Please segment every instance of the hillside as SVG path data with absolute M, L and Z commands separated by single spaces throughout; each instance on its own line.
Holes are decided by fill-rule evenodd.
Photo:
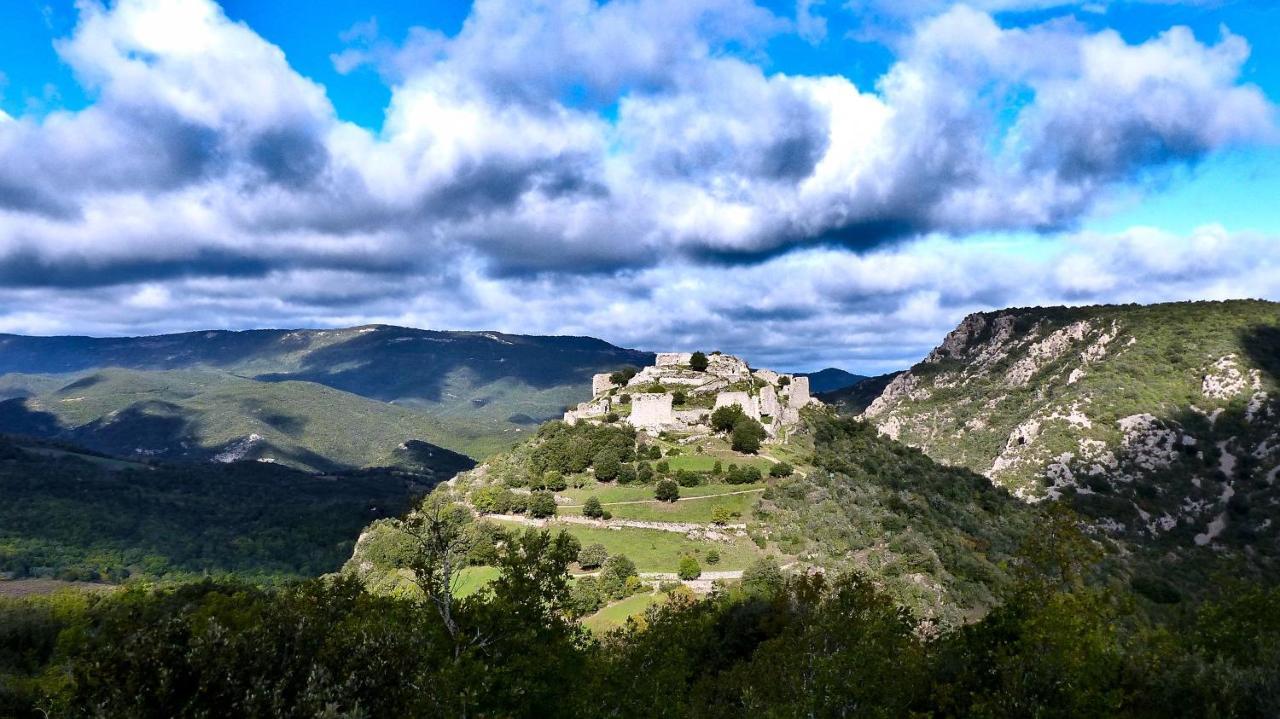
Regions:
M 830 392 L 853 386 L 868 378 L 863 375 L 854 374 L 841 369 L 832 367 L 815 372 L 801 373 L 797 375 L 809 378 L 810 391 L 816 394 Z
M 269 460 L 313 472 L 372 466 L 395 466 L 449 475 L 472 464 L 465 456 L 425 443 L 422 438 L 437 438 L 463 445 L 466 438 L 447 423 L 410 410 L 308 382 L 259 382 L 212 370 L 172 370 L 150 371 L 111 369 L 92 372 L 60 386 L 0 402 L 0 431 L 69 441 L 102 452 L 123 456 L 200 461 Z
M 1015 309 L 969 316 L 923 361 L 896 378 L 863 415 L 887 436 L 917 447 L 939 462 L 971 469 L 1025 499 L 1062 498 L 1093 519 L 1101 532 L 1160 555 L 1164 576 L 1196 571 L 1203 548 L 1244 560 L 1244 566 L 1272 573 L 1279 550 L 1280 500 L 1275 482 L 1280 468 L 1280 410 L 1276 400 L 1280 369 L 1280 305 L 1256 300 L 1133 306 Z
M 815 395 L 819 400 L 836 408 L 839 412 L 847 414 L 859 414 L 872 404 L 884 391 L 887 386 L 901 373 L 895 372 L 888 374 L 864 378 L 848 386 L 832 390 L 817 392 Z
M 110 420 L 112 412 L 169 416 L 168 422 L 196 426 L 200 450 L 223 451 L 230 442 L 245 440 L 261 426 L 253 416 L 303 417 L 315 428 L 300 441 L 274 436 L 284 455 L 300 456 L 310 452 L 331 463 L 382 461 L 402 440 L 414 438 L 479 458 L 516 444 L 529 428 L 588 396 L 591 374 L 650 363 L 654 355 L 622 349 L 592 338 L 520 336 L 488 332 L 441 332 L 378 325 L 334 330 L 296 330 L 208 331 L 149 337 L 117 338 L 0 336 L 0 399 L 30 398 L 24 409 L 54 415 L 59 423 L 56 432 L 95 443 L 103 428 L 82 425 Z M 328 455 L 331 446 L 344 440 L 323 430 L 320 416 L 334 410 L 343 420 L 336 427 L 362 427 L 394 442 Z M 177 406 L 136 405 L 137 398 L 172 384 L 183 385 L 184 401 L 160 400 Z M 98 414 L 67 407 L 76 384 L 97 400 Z M 257 405 L 243 417 L 197 405 L 232 406 L 257 397 Z M 171 456 L 184 454 L 181 442 L 162 448 Z M 358 397 L 408 411 L 381 410 Z M 316 459 L 294 462 L 310 469 L 321 464 Z M 122 380 L 92 389 L 104 377 Z M 10 406 L 5 413 L 24 414 L 23 408 Z M 353 436 L 352 443 L 358 449 L 365 439 Z M 126 449 L 121 443 L 111 443 L 113 451 Z M 195 384 L 207 389 L 189 394 Z M 112 387 L 122 392 L 109 397 Z
M 336 569 L 349 554 L 359 529 L 373 519 L 404 513 L 413 497 L 429 489 L 441 477 L 403 472 L 365 471 L 319 477 L 268 463 L 254 462 L 191 464 L 140 463 L 103 456 L 68 445 L 36 442 L 0 435 L 0 550 L 0 579 L 44 577 L 68 580 L 119 581 L 127 578 L 180 579 L 225 573 L 263 580 L 313 576 Z

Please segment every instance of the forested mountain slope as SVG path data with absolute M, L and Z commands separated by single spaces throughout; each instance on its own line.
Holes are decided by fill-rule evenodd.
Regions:
M 11 419 L 4 429 L 70 438 L 115 452 L 152 451 L 171 457 L 218 454 L 257 433 L 280 449 L 272 458 L 309 469 L 384 462 L 405 440 L 421 440 L 480 458 L 518 442 L 528 428 L 587 397 L 592 373 L 652 363 L 653 354 L 622 349 L 592 338 L 519 336 L 488 332 L 440 332 L 378 325 L 334 330 L 291 330 L 215 331 L 132 338 L 44 337 L 0 335 L 0 399 L 16 400 L 1 412 Z M 167 437 L 163 446 L 129 445 L 134 431 L 109 431 L 104 425 L 134 427 L 141 422 L 143 438 Z M 344 439 L 322 427 L 331 411 L 331 424 L 346 429 L 355 448 L 341 449 Z

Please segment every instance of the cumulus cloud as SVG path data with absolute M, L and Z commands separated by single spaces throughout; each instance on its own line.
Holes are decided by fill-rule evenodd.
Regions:
M 907 315 L 950 321 L 958 308 L 1014 297 L 1000 282 L 973 283 L 958 272 L 982 245 L 957 239 L 978 231 L 1070 231 L 1101 200 L 1222 149 L 1272 138 L 1274 109 L 1258 89 L 1240 81 L 1249 44 L 1228 32 L 1207 44 L 1180 27 L 1141 43 L 1063 23 L 1010 30 L 981 9 L 953 7 L 916 24 L 891 69 L 872 87 L 857 87 L 845 76 L 768 73 L 764 47 L 779 32 L 821 36 L 818 2 L 798 2 L 798 25 L 745 0 L 478 0 L 456 36 L 418 27 L 397 47 L 379 38 L 375 21 L 354 26 L 334 61 L 340 72 L 373 63 L 393 89 L 384 124 L 377 132 L 342 121 L 319 85 L 292 70 L 282 52 L 208 0 L 119 0 L 110 6 L 82 2 L 79 23 L 57 48 L 95 99 L 87 109 L 0 119 L 0 257 L 1 327 L 31 331 L 167 329 L 226 324 L 336 324 L 375 317 L 438 326 L 487 326 L 519 331 L 582 331 L 651 347 L 702 334 L 769 355 L 807 335 L 850 322 L 849 343 L 875 343 L 874 328 Z M 1054 284 L 1051 295 L 1068 299 L 1127 291 L 1099 270 L 1080 282 Z M 883 356 L 899 359 L 919 348 L 905 328 Z M 759 293 L 706 296 L 728 278 Z M 1108 237 L 1087 260 L 1102 262 L 1111 248 L 1134 241 Z M 766 328 L 755 342 L 744 325 Z

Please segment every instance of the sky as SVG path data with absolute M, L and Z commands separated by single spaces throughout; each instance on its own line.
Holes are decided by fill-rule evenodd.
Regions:
M 429 328 L 582 335 L 647 350 L 719 349 L 768 367 L 800 371 L 836 366 L 867 375 L 901 368 L 922 358 L 966 313 L 1018 306 L 1260 298 L 1280 300 L 1280 3 L 1233 0 L 617 0 L 335 1 L 311 0 L 3 0 L 0 4 L 0 333 L 135 335 L 214 328 L 329 327 L 379 322 Z

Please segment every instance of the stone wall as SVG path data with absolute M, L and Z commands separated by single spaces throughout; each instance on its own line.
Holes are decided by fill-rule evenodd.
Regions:
M 759 421 L 760 415 L 759 406 L 755 398 L 746 392 L 737 391 L 735 392 L 721 392 L 716 397 L 715 408 L 719 408 L 736 404 L 742 408 L 745 414 Z
M 675 424 L 671 394 L 642 393 L 632 395 L 632 410 L 627 420 L 632 426 L 642 429 L 657 430 Z
M 563 421 L 571 425 L 582 419 L 589 419 L 602 417 L 609 412 L 611 404 L 609 398 L 602 398 L 600 399 L 582 403 L 575 408 L 568 410 L 564 413 Z
M 791 381 L 789 392 L 788 406 L 797 409 L 807 406 L 810 402 L 809 385 L 809 377 L 795 376 Z
M 615 385 L 610 378 L 610 373 L 593 374 L 592 383 L 592 396 L 595 397 L 613 388 Z
M 750 370 L 746 362 L 734 356 L 719 354 L 721 355 L 709 355 L 707 373 L 733 380 L 746 379 L 750 378 Z
M 753 372 L 754 376 L 759 378 L 771 384 L 776 386 L 781 375 L 779 373 L 766 369 L 760 369 Z
M 760 391 L 758 401 L 759 411 L 762 416 L 766 415 L 777 418 L 779 406 L 777 393 L 772 384 L 764 386 Z
M 677 365 L 687 365 L 691 362 L 692 353 L 669 352 L 667 353 L 658 353 L 656 356 L 655 366 L 661 367 Z

